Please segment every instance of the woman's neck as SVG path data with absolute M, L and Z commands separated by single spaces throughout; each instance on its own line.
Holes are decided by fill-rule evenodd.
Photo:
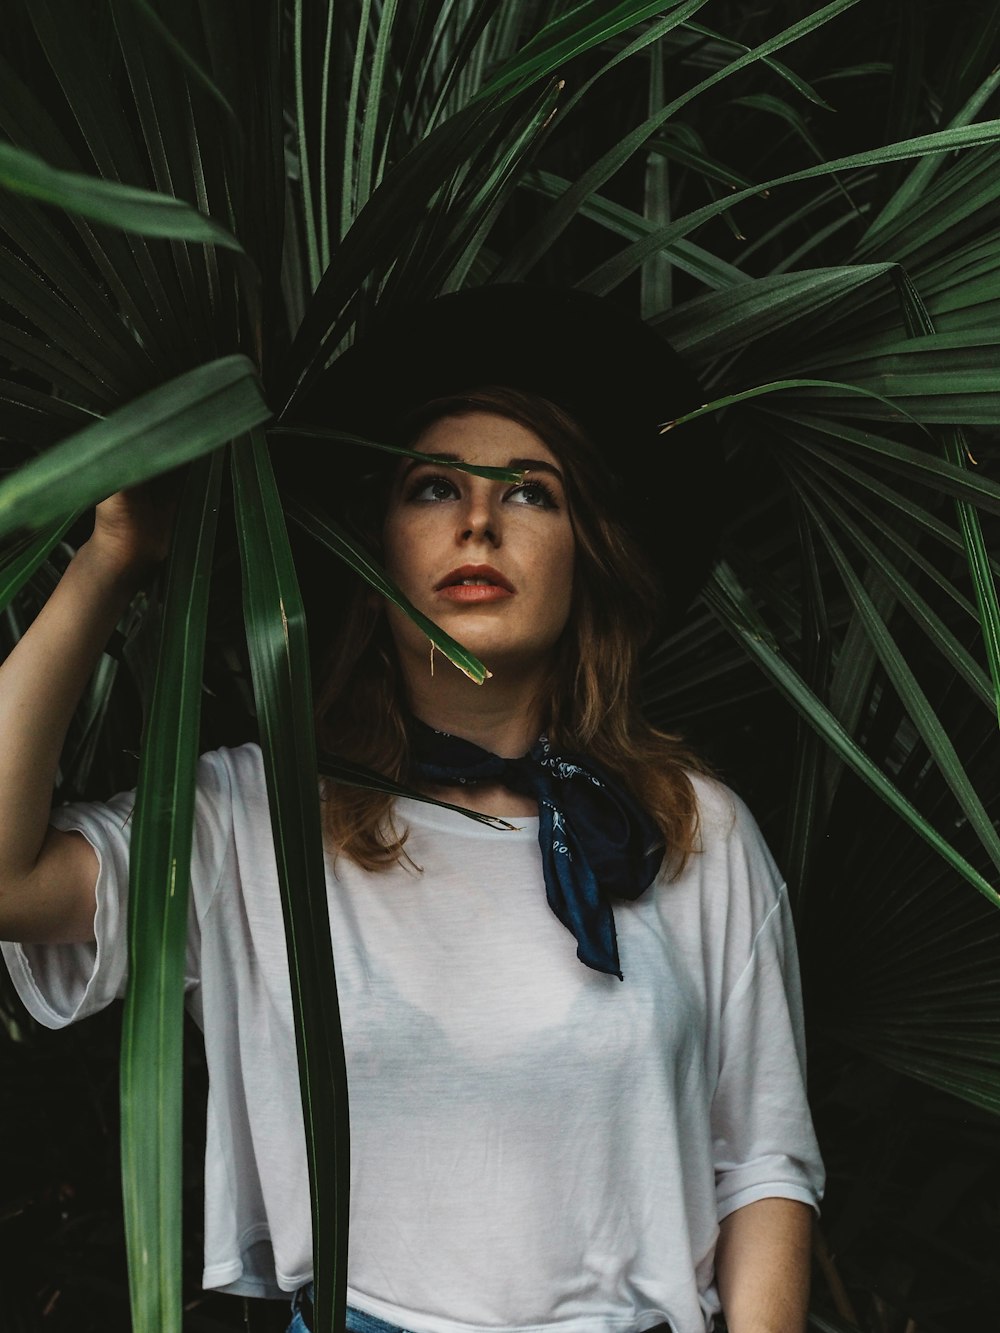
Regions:
M 410 708 L 414 715 L 430 727 L 459 736 L 501 757 L 512 758 L 525 754 L 536 741 L 544 726 L 544 696 L 548 673 L 535 673 L 532 679 L 492 677 L 482 685 L 474 684 L 449 663 L 440 659 L 433 677 L 428 673 L 407 681 Z

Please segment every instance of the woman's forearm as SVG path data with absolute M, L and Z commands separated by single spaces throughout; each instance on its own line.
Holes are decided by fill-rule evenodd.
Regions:
M 0 894 L 0 908 L 37 873 L 47 838 L 53 784 L 68 725 L 81 694 L 115 626 L 137 590 L 169 551 L 174 504 L 173 496 L 149 485 L 115 493 L 95 507 L 93 536 L 80 547 L 47 603 L 0 668 Z M 20 907 L 13 915 L 20 928 L 32 928 Z M 58 865 L 56 879 L 64 875 L 65 865 Z M 0 910 L 0 931 L 5 913 Z
M 0 668 L 0 827 L 0 891 L 32 870 L 46 834 L 55 775 L 69 720 L 109 637 L 139 584 L 138 573 L 109 559 L 99 547 L 89 542 L 81 547 L 46 605 Z
M 782 1198 L 765 1198 L 732 1212 L 722 1221 L 716 1255 L 716 1275 L 729 1333 L 804 1333 L 809 1293 L 812 1209 L 802 1202 Z

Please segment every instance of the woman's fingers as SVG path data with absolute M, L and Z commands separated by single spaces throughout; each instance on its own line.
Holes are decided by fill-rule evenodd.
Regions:
M 96 506 L 92 541 L 107 553 L 116 557 L 125 567 L 147 568 L 163 561 L 169 552 L 181 481 L 179 474 L 171 474 L 137 486 L 114 493 Z

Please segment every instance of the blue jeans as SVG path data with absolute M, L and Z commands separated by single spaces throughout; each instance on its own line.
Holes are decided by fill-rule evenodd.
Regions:
M 346 1326 L 349 1333 L 407 1333 L 407 1331 L 371 1315 L 348 1306 L 346 1314 Z M 311 1282 L 307 1286 L 296 1292 L 292 1302 L 292 1320 L 286 1333 L 309 1333 L 309 1326 L 303 1318 L 302 1308 L 306 1301 L 311 1312 L 313 1286 Z
M 408 1333 L 408 1331 L 352 1307 L 347 1307 L 346 1318 L 347 1333 Z M 293 1319 L 285 1333 L 310 1333 L 309 1326 L 305 1321 L 302 1314 L 302 1306 L 307 1300 L 310 1313 L 313 1288 L 311 1283 L 300 1289 L 295 1295 L 292 1302 Z M 663 1323 L 650 1330 L 649 1333 L 672 1333 L 670 1323 Z

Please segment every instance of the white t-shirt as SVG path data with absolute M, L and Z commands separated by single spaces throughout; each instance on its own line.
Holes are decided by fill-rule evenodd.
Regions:
M 804 1096 L 801 1010 L 793 933 L 785 891 L 753 818 L 726 788 L 696 776 L 703 847 L 676 882 L 659 881 L 637 901 L 614 904 L 624 982 L 586 968 L 575 956 L 576 942 L 547 906 L 534 818 L 516 818 L 517 831 L 501 831 L 417 801 L 399 800 L 394 817 L 410 829 L 407 852 L 422 871 L 400 865 L 372 875 L 343 857 L 327 861 L 329 904 L 350 1089 L 352 1156 L 349 1303 L 418 1333 L 635 1333 L 668 1319 L 676 1333 L 703 1333 L 719 1304 L 712 1278 L 719 1219 L 749 1202 L 776 1195 L 816 1205 L 824 1176 Z M 210 1079 L 206 1161 L 205 1286 L 241 1294 L 278 1296 L 311 1278 L 310 1210 L 286 956 L 260 750 L 250 745 L 208 754 L 200 760 L 187 973 L 189 1005 L 204 1034 Z M 53 812 L 56 827 L 81 830 L 101 858 L 94 946 L 2 947 L 12 976 L 32 1015 L 54 1028 L 95 1012 L 124 992 L 129 794 L 103 804 L 76 804 Z

